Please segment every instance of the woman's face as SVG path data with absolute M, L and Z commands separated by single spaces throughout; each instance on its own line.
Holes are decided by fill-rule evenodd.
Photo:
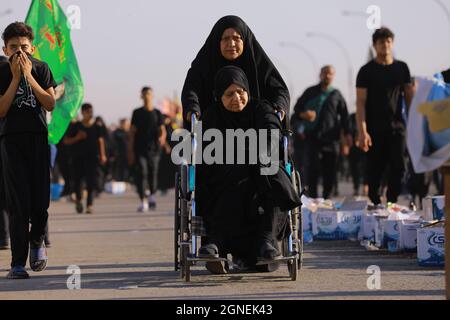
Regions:
M 235 84 L 231 84 L 224 93 L 221 99 L 225 109 L 231 112 L 241 112 L 246 106 L 248 102 L 248 94 L 245 89 Z
M 226 60 L 232 61 L 238 58 L 242 55 L 244 48 L 244 44 L 241 36 L 236 30 L 232 28 L 227 28 L 224 32 L 221 39 L 220 46 L 221 52 L 223 56 Z

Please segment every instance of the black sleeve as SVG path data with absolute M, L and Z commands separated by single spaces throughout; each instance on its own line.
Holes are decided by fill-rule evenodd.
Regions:
M 408 66 L 405 62 L 404 65 L 404 84 L 411 84 L 412 82 L 410 71 Z
M 138 114 L 137 110 L 134 110 L 132 114 L 131 122 L 131 126 L 132 125 L 136 127 L 138 127 Z
M 96 125 L 97 133 L 98 138 L 102 138 L 106 139 L 107 137 L 106 138 L 107 134 L 107 131 L 105 127 L 98 125 Z
M 357 76 L 356 85 L 357 88 L 365 88 L 367 89 L 369 85 L 369 76 L 368 71 L 366 67 L 362 67 L 359 71 Z
M 164 125 L 164 121 L 162 113 L 158 110 L 157 109 L 158 119 L 157 118 L 158 123 L 157 124 L 158 128 L 163 125 Z
M 338 111 L 340 118 L 340 122 L 341 128 L 344 132 L 346 134 L 350 134 L 349 116 L 347 107 L 346 102 L 344 98 L 340 92 L 339 93 L 339 98 Z
M 55 88 L 57 85 L 53 77 L 53 75 L 47 63 L 42 63 L 41 67 L 38 70 L 38 77 L 39 77 L 38 81 L 42 89 L 46 90 L 50 88 Z
M 201 115 L 200 98 L 200 94 L 204 88 L 203 89 L 203 84 L 202 80 L 201 75 L 195 68 L 190 68 L 186 77 L 184 85 L 182 91 L 182 95 L 181 100 L 182 98 L 183 119 L 188 120 L 186 115 L 190 112 L 192 113 L 196 112 Z
M 294 107 L 294 109 L 295 117 L 299 118 L 299 115 L 300 113 L 305 111 L 305 107 L 306 103 L 309 99 L 311 88 L 307 88 L 301 96 L 297 101 Z
M 449 83 L 450 83 L 450 69 L 443 71 L 442 70 L 443 79 L 444 77 L 444 82 Z
M 289 92 L 286 85 L 279 74 L 274 71 L 269 77 L 266 85 L 266 89 L 270 96 L 267 97 L 275 109 L 280 109 L 284 110 L 289 115 L 290 103 L 290 97 Z
M 8 76 L 9 63 L 3 62 L 1 63 L 0 64 L 0 95 L 4 95 L 4 93 L 8 90 L 11 80 L 10 81 L 10 76 Z
M 73 138 L 71 137 L 75 137 L 79 130 L 79 124 L 77 123 L 70 125 L 68 129 L 66 134 L 67 136 L 68 137 Z

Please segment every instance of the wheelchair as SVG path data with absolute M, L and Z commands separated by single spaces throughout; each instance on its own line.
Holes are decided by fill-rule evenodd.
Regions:
M 201 262 L 218 261 L 228 262 L 232 267 L 233 263 L 226 258 L 207 258 L 199 257 L 199 251 L 201 238 L 205 233 L 202 217 L 196 215 L 195 176 L 195 158 L 197 147 L 195 128 L 198 121 L 194 113 L 191 118 L 191 132 L 190 132 L 192 148 L 192 158 L 190 164 L 186 162 L 180 166 L 175 178 L 174 247 L 174 268 L 176 272 L 180 272 L 181 278 L 186 282 L 190 282 L 192 274 L 191 268 Z M 275 263 L 279 264 L 286 263 L 290 279 L 295 282 L 299 277 L 299 270 L 301 270 L 303 263 L 303 237 L 301 211 L 300 206 L 288 212 L 289 219 L 289 236 L 281 241 L 281 249 L 282 257 L 270 261 L 266 260 L 257 261 L 256 266 L 262 266 Z M 293 186 L 300 196 L 303 192 L 301 185 L 300 176 L 296 170 L 289 155 L 289 138 L 291 133 L 287 130 L 282 130 L 282 148 L 284 159 L 285 168 L 290 177 Z

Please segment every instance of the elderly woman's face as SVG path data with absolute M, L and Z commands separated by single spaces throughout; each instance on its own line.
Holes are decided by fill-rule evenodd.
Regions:
M 236 30 L 232 28 L 227 28 L 224 32 L 221 39 L 220 46 L 221 52 L 223 56 L 226 60 L 232 61 L 236 59 L 242 55 L 244 48 L 244 44 L 241 36 Z
M 248 94 L 245 89 L 235 84 L 231 84 L 224 93 L 221 99 L 225 109 L 231 112 L 241 112 L 246 106 L 248 102 Z

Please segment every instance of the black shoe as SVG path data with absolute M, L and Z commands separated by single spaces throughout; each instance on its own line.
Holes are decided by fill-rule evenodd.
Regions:
M 23 266 L 14 266 L 16 267 L 12 267 L 7 276 L 7 279 L 28 279 L 29 277 L 29 275 Z
M 269 264 L 263 265 L 258 265 L 256 266 L 256 270 L 259 272 L 274 272 L 278 270 L 280 265 L 279 263 L 273 263 Z
M 156 208 L 156 202 L 154 201 L 149 201 L 148 204 L 149 210 L 155 210 Z
M 8 250 L 9 248 L 9 246 L 7 242 L 3 243 L 0 243 L 0 250 Z
M 281 255 L 280 251 L 272 244 L 272 241 L 266 240 L 260 245 L 259 250 L 259 257 L 266 260 L 275 260 L 275 259 L 280 257 Z
M 29 261 L 30 267 L 34 272 L 39 272 L 44 271 L 47 265 L 48 259 L 48 257 L 46 247 L 44 241 L 40 244 L 30 243 Z
M 233 257 L 233 269 L 237 271 L 238 272 L 244 272 L 255 271 L 256 269 L 256 267 L 254 262 L 255 261 L 251 262 L 247 259 L 243 259 L 238 257 Z
M 76 211 L 78 214 L 82 214 L 83 212 L 83 205 L 80 200 L 79 203 L 77 200 L 76 204 L 75 209 L 76 207 Z
M 210 261 L 206 262 L 206 269 L 212 273 L 213 274 L 227 274 L 229 270 L 229 267 L 228 262 L 224 261 L 218 261 Z
M 208 243 L 210 244 L 203 245 L 199 250 L 199 257 L 202 258 L 219 258 L 219 250 L 217 245 L 213 243 Z

